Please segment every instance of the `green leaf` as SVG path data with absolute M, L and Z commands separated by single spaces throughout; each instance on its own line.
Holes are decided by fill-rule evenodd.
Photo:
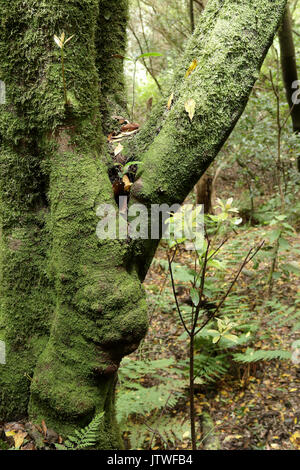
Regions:
M 196 307 L 199 303 L 199 291 L 197 289 L 193 288 L 190 291 L 190 295 L 193 303 Z
M 227 340 L 234 342 L 232 343 L 237 343 L 239 338 L 238 337 L 238 336 L 231 334 L 227 334 L 223 335 L 223 338 L 229 339 Z
M 281 235 L 281 231 L 280 229 L 276 229 L 272 231 L 269 235 L 269 239 L 270 243 L 272 243 L 276 240 L 278 240 Z
M 154 57 L 163 56 L 163 54 L 162 53 L 154 52 L 150 52 L 148 53 L 144 53 L 136 57 L 135 60 L 136 61 L 142 58 L 147 57 Z
M 289 243 L 286 239 L 281 237 L 279 240 L 279 246 L 281 250 L 288 250 L 290 248 L 290 244 Z

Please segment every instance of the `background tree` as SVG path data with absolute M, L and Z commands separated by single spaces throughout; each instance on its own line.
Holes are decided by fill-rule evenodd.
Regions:
M 296 90 L 293 86 L 293 83 L 297 81 L 298 77 L 296 59 L 296 55 L 293 37 L 291 13 L 289 6 L 287 6 L 283 19 L 281 27 L 279 29 L 279 34 L 281 58 L 282 71 L 284 83 L 286 90 L 287 99 L 291 112 L 291 116 L 293 124 L 293 128 L 294 132 L 300 132 L 300 105 L 292 102 L 292 97 Z
M 124 52 L 127 1 L 87 0 L 83 2 L 52 2 L 28 0 L 24 11 L 24 1 L 15 0 L 9 4 L 1 0 L 0 73 L 7 86 L 7 104 L 1 108 L 0 119 L 1 149 L 1 296 L 0 333 L 8 348 L 8 363 L 0 368 L 1 404 L 1 420 L 26 415 L 28 399 L 30 417 L 35 423 L 42 420 L 63 435 L 90 421 L 96 412 L 106 411 L 100 431 L 98 448 L 116 448 L 121 445 L 114 416 L 114 391 L 117 370 L 123 356 L 135 350 L 147 329 L 146 303 L 142 283 L 159 241 L 98 240 L 95 233 L 98 220 L 96 209 L 102 203 L 116 204 L 107 169 L 108 153 L 103 131 L 109 124 L 110 112 L 123 105 L 122 62 L 113 62 L 110 55 Z M 130 149 L 132 159 L 143 161 L 131 191 L 131 202 L 140 201 L 149 207 L 153 203 L 181 203 L 222 147 L 244 109 L 261 65 L 276 32 L 286 4 L 285 0 L 224 1 L 210 0 L 175 72 L 171 88 L 174 98 L 169 110 L 163 97 Z M 59 51 L 52 36 L 63 31 L 69 36 L 75 35 L 66 51 L 66 77 L 68 104 L 64 103 Z M 185 111 L 185 103 L 191 99 L 195 101 L 195 114 L 192 120 Z M 186 71 L 195 58 L 199 62 L 196 70 L 186 79 Z

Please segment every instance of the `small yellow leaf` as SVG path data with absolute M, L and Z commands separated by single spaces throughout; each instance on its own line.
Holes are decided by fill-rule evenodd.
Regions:
M 61 37 L 60 39 L 63 44 L 65 39 L 65 34 L 66 33 L 62 32 Z
M 16 433 L 15 431 L 9 431 L 5 432 L 6 437 L 14 437 Z
M 129 179 L 127 175 L 126 175 L 124 176 L 123 176 L 122 180 L 124 184 L 124 188 L 126 192 L 129 192 L 132 185 L 132 184 Z
M 167 106 L 168 111 L 171 107 L 172 103 L 174 99 L 174 93 L 172 93 L 169 98 L 167 105 Z
M 190 99 L 185 102 L 185 109 L 188 114 L 191 121 L 192 121 L 195 113 L 195 108 L 196 104 L 194 99 Z
M 290 440 L 295 447 L 299 450 L 300 450 L 300 431 L 296 431 L 290 438 Z
M 61 47 L 62 49 L 63 45 L 60 39 L 55 35 L 54 36 L 54 40 L 56 44 L 57 44 L 60 49 Z
M 119 143 L 115 149 L 114 150 L 114 154 L 115 156 L 119 155 L 122 151 L 124 147 Z
M 188 78 L 190 74 L 194 71 L 198 64 L 197 60 L 195 58 L 190 65 L 187 71 L 186 70 L 185 78 Z
M 63 44 L 67 44 L 67 42 L 68 42 L 76 35 L 73 35 L 71 36 L 63 42 L 65 43 Z

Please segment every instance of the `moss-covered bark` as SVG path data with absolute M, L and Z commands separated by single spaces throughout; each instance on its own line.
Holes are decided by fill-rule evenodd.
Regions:
M 100 98 L 103 128 L 106 133 L 111 132 L 112 128 L 117 122 L 111 119 L 111 115 L 122 115 L 126 114 L 126 101 L 124 85 L 123 58 L 126 54 L 126 29 L 128 13 L 128 0 L 110 1 L 112 0 L 99 0 L 99 14 L 95 39 L 96 51 L 96 65 L 99 76 L 101 93 Z
M 32 397 L 30 408 L 31 417 L 36 421 L 46 418 L 48 425 L 57 429 L 65 435 L 75 427 L 86 424 L 96 412 L 102 411 L 110 398 L 112 383 L 122 357 L 136 348 L 147 329 L 146 308 L 143 290 L 135 273 L 129 273 L 126 268 L 128 254 L 126 241 L 110 240 L 97 240 L 96 227 L 99 220 L 95 214 L 99 203 L 114 203 L 109 180 L 97 150 L 97 131 L 87 123 L 73 121 L 71 129 L 67 127 L 60 129 L 55 137 L 58 147 L 51 159 L 50 195 L 51 205 L 51 232 L 53 236 L 53 244 L 50 256 L 50 268 L 55 282 L 57 302 L 49 342 L 37 365 L 31 389 Z M 101 448 L 117 448 L 117 442 L 102 435 Z M 105 418 L 110 422 L 114 417 L 110 412 Z
M 26 415 L 29 396 L 30 381 L 37 357 L 46 343 L 52 306 L 52 289 L 45 273 L 45 263 L 49 241 L 49 237 L 45 226 L 48 210 L 45 194 L 47 179 L 42 166 L 43 162 L 38 150 L 37 139 L 39 124 L 39 115 L 32 110 L 37 106 L 36 83 L 42 76 L 42 72 L 37 66 L 35 59 L 36 53 L 31 48 L 33 40 L 24 40 L 28 32 L 24 10 L 14 2 L 0 2 L 0 77 L 6 84 L 7 103 L 0 105 L 0 204 L 1 230 L 0 255 L 1 276 L 0 287 L 0 339 L 6 341 L 7 365 L 0 365 L 0 420 L 17 418 Z M 38 45 L 42 51 L 42 44 Z
M 26 409 L 29 381 L 23 374 L 31 375 L 37 356 L 43 351 L 39 358 L 31 385 L 30 416 L 36 423 L 42 420 L 64 435 L 90 420 L 96 412 L 105 410 L 105 418 L 102 431 L 99 435 L 99 448 L 116 448 L 120 445 L 114 419 L 114 391 L 116 374 L 121 358 L 135 349 L 148 328 L 144 292 L 136 273 L 127 271 L 128 250 L 127 241 L 99 241 L 95 233 L 99 219 L 95 212 L 100 203 L 115 202 L 105 163 L 100 110 L 99 78 L 97 73 L 95 39 L 99 9 L 98 0 L 60 2 L 28 1 L 24 12 L 24 2 L 16 0 L 9 5 L 1 2 L 2 50 L 1 77 L 7 82 L 8 104 L 1 111 L 1 132 L 3 139 L 1 151 L 2 290 L 1 336 L 15 347 L 16 358 L 8 351 L 11 360 L 1 368 L 0 376 L 3 410 L 15 413 L 14 404 Z M 64 106 L 60 54 L 53 40 L 53 35 L 63 32 L 74 37 L 66 49 L 66 80 L 70 105 Z M 51 303 L 48 285 L 53 286 L 56 303 Z M 49 319 L 51 323 L 50 338 L 46 339 Z M 31 340 L 21 343 L 29 335 Z M 20 387 L 21 378 L 25 385 Z M 7 398 L 12 404 L 9 409 Z

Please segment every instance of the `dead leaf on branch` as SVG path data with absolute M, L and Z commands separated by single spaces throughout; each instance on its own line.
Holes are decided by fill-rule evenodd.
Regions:
M 126 192 L 129 192 L 131 187 L 133 183 L 131 183 L 127 175 L 124 175 L 122 179 L 122 180 L 124 184 L 124 188 Z
M 138 123 L 128 123 L 121 127 L 121 131 L 124 132 L 129 132 L 138 130 L 140 126 Z
M 47 428 L 46 424 L 44 420 L 43 419 L 41 423 L 42 427 L 43 434 L 46 438 L 47 432 Z
M 167 105 L 167 109 L 170 110 L 171 107 L 174 99 L 174 93 L 172 93 L 169 98 Z
M 119 134 L 115 136 L 113 135 L 108 136 L 109 143 L 110 142 L 121 142 L 122 140 L 134 135 L 140 130 L 138 129 L 136 129 L 136 130 L 128 132 L 122 132 Z
M 190 65 L 187 71 L 186 70 L 185 78 L 188 78 L 193 71 L 194 71 L 198 64 L 198 62 L 195 58 Z
M 190 99 L 185 102 L 185 110 L 188 114 L 191 121 L 192 121 L 195 114 L 195 111 L 196 103 L 194 99 Z

